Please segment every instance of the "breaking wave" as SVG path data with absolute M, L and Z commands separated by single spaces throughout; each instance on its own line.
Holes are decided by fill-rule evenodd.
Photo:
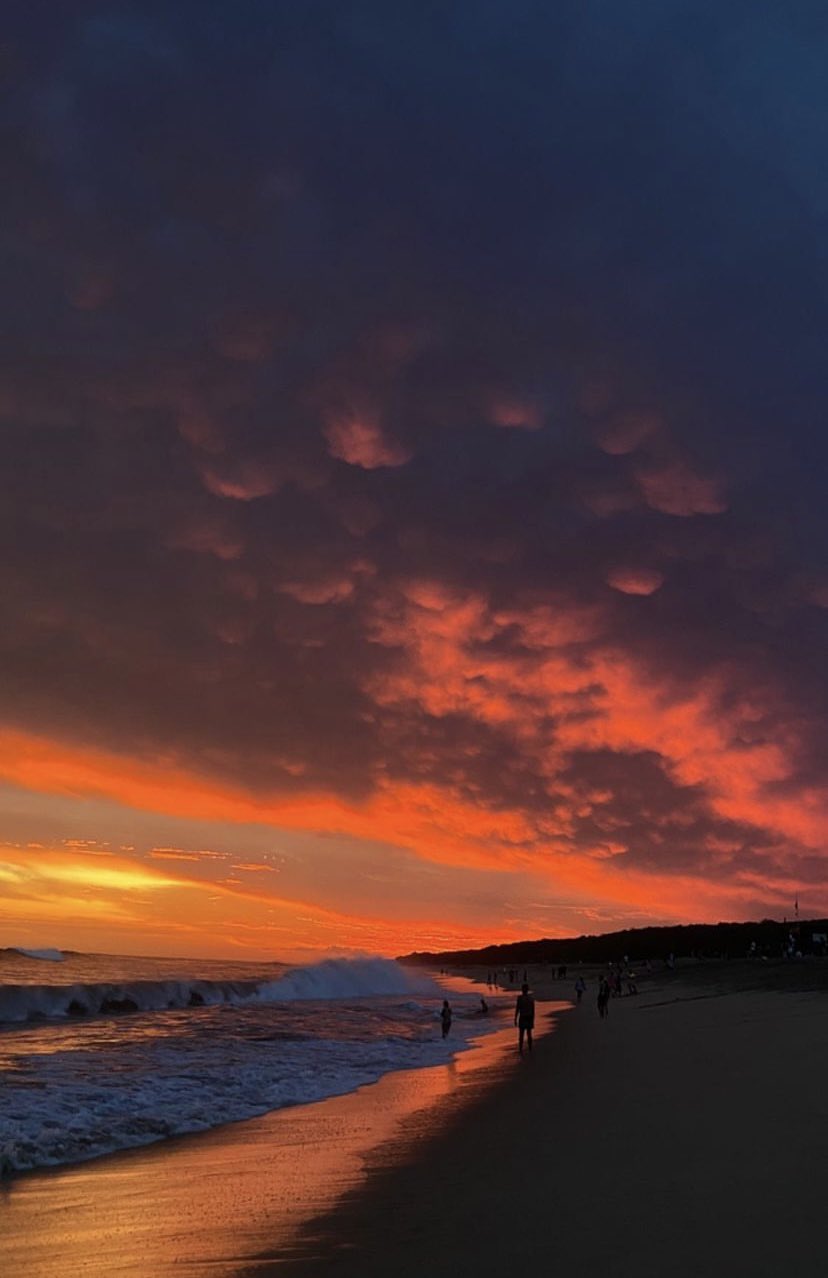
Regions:
M 438 989 L 430 979 L 411 973 L 391 959 L 339 959 L 293 969 L 279 980 L 135 980 L 122 982 L 57 984 L 8 984 L 0 986 L 0 1023 L 16 1023 L 47 1019 L 74 1018 L 216 1006 L 221 1004 L 274 1003 L 301 1000 L 336 1000 L 388 995 L 436 996 Z M 56 955 L 58 951 L 43 951 L 37 956 Z

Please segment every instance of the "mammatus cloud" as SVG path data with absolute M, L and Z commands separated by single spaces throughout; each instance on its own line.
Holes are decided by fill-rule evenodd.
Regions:
M 656 569 L 649 568 L 617 567 L 610 570 L 607 579 L 608 584 L 622 593 L 633 595 L 648 596 L 652 594 L 664 584 L 664 575 Z
M 332 456 L 353 465 L 369 470 L 404 465 L 410 458 L 410 453 L 386 437 L 379 423 L 369 410 L 361 413 L 355 412 L 334 416 L 326 426 L 325 433 Z
M 727 507 L 721 492 L 721 484 L 714 479 L 695 473 L 683 464 L 673 463 L 666 466 L 643 470 L 638 473 L 637 479 L 645 500 L 653 509 L 667 514 L 688 517 L 698 514 L 713 515 L 722 513 Z

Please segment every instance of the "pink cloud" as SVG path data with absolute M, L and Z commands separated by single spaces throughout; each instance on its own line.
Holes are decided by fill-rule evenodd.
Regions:
M 682 517 L 687 517 L 698 514 L 717 514 L 727 510 L 727 503 L 723 497 L 721 481 L 713 477 L 699 475 L 681 462 L 675 462 L 662 467 L 638 471 L 637 478 L 643 496 L 649 506 L 664 513 Z
M 663 574 L 655 569 L 648 568 L 618 567 L 609 572 L 606 579 L 608 584 L 615 590 L 629 595 L 648 596 L 657 591 L 663 584 L 665 579 Z
M 349 576 L 332 576 L 316 581 L 294 581 L 282 583 L 278 588 L 280 592 L 286 594 L 300 602 L 313 605 L 344 602 L 354 594 L 354 582 Z
M 348 412 L 332 417 L 326 426 L 325 433 L 331 455 L 352 465 L 356 465 L 369 470 L 385 467 L 401 466 L 410 460 L 411 453 L 399 444 L 385 436 L 375 416 L 369 413 Z
M 246 459 L 230 464 L 221 474 L 215 466 L 205 466 L 201 468 L 201 475 L 205 488 L 216 496 L 247 502 L 271 495 L 281 487 L 284 480 L 269 463 Z
M 287 595 L 302 603 L 316 605 L 344 602 L 353 597 L 358 582 L 363 578 L 371 578 L 376 572 L 376 566 L 367 558 L 358 558 L 351 561 L 340 570 L 317 576 L 311 571 L 304 575 L 301 567 L 291 580 L 278 582 L 276 588 L 279 592 Z

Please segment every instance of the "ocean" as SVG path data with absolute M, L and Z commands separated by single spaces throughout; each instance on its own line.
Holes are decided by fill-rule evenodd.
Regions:
M 4 949 L 0 959 L 0 1176 L 71 1163 L 352 1091 L 394 1070 L 423 1068 L 445 1062 L 485 1031 L 502 1026 L 497 999 L 491 1000 L 492 1016 L 480 1015 L 480 987 L 444 988 L 430 975 L 385 959 L 338 959 L 298 968 L 284 964 L 129 957 Z M 449 996 L 454 1016 L 450 1036 L 443 1040 L 438 1013 L 444 996 Z

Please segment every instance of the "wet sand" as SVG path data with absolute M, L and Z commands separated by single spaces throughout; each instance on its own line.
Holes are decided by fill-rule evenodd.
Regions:
M 200 1278 L 233 1278 L 264 1253 L 290 1255 L 295 1239 L 306 1221 L 331 1209 L 343 1195 L 363 1182 L 365 1166 L 375 1149 L 392 1149 L 402 1159 L 410 1142 L 424 1141 L 442 1104 L 455 1111 L 498 1083 L 513 1066 L 510 1031 L 494 1030 L 448 1065 L 394 1073 L 356 1092 L 311 1105 L 282 1110 L 257 1119 L 113 1155 L 73 1167 L 33 1173 L 0 1183 L 0 1275 L 4 1278 L 164 1278 L 173 1275 Z
M 823 1273 L 827 1265 L 822 1223 L 828 1158 L 828 1093 L 824 1079 L 828 1047 L 828 996 L 821 991 L 728 990 L 728 979 L 693 986 L 686 982 L 647 989 L 640 996 L 613 1000 L 608 1021 L 598 1020 L 592 985 L 583 1004 L 563 1017 L 558 1032 L 543 1041 L 497 1089 L 484 1093 L 402 1162 L 376 1160 L 367 1181 L 328 1215 L 306 1227 L 289 1255 L 277 1250 L 245 1278 L 340 1275 L 344 1278 L 452 1278 L 465 1274 L 495 1278 L 516 1272 L 635 1278 L 776 1278 L 788 1272 Z

